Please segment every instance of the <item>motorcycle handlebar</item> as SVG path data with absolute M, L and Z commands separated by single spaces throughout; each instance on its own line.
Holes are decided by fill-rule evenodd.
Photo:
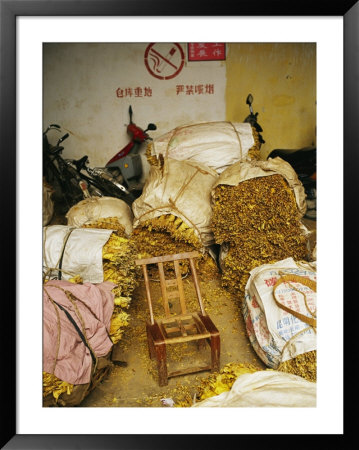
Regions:
M 69 137 L 69 133 L 67 133 L 61 137 L 58 141 L 57 145 L 58 145 L 62 142 Z

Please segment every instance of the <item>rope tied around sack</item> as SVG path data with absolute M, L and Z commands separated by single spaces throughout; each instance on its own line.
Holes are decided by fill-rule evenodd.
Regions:
M 285 275 L 279 272 L 281 276 L 278 280 L 273 287 L 273 296 L 277 306 L 289 313 L 293 315 L 303 322 L 308 323 L 311 327 L 316 328 L 316 308 L 313 313 L 308 306 L 307 295 L 302 291 L 294 286 L 290 281 L 298 283 L 308 287 L 313 291 L 316 292 L 316 282 L 308 278 L 301 276 L 293 274 Z M 306 316 L 282 304 L 277 297 L 276 293 L 276 289 L 283 283 L 287 283 L 293 290 L 303 295 L 305 305 L 308 312 L 312 317 Z
M 238 130 L 235 127 L 232 122 L 228 121 L 226 122 L 228 123 L 232 126 L 236 136 L 238 140 L 240 151 L 240 160 L 242 160 L 243 156 L 242 145 Z
M 79 301 L 82 304 L 90 311 L 97 320 L 99 320 L 95 313 L 91 309 L 90 307 L 72 293 L 58 286 L 52 285 L 50 286 L 60 290 L 65 293 L 66 297 L 69 299 L 75 310 L 76 315 L 80 323 L 82 328 L 81 332 L 84 340 L 84 344 L 88 347 L 89 351 L 90 351 L 93 362 L 92 374 L 96 371 L 98 360 L 94 351 L 89 342 L 87 338 L 86 332 L 86 328 L 84 320 L 75 302 L 75 300 Z M 45 286 L 44 289 L 49 299 L 53 305 L 56 311 L 57 317 L 58 332 L 57 345 L 53 369 L 53 374 L 55 369 L 57 361 L 60 344 L 61 326 L 60 318 L 58 308 L 64 308 L 56 302 L 49 294 Z
M 50 275 L 53 270 L 57 270 L 58 272 L 58 278 L 60 281 L 62 277 L 61 273 L 63 272 L 67 272 L 62 269 L 62 262 L 65 250 L 66 245 L 71 234 L 76 228 L 77 227 L 70 227 L 66 234 L 64 238 L 62 247 L 61 249 L 59 258 L 55 266 L 55 268 L 50 268 L 47 266 L 46 253 L 45 251 L 44 257 L 46 265 L 47 270 L 44 274 L 43 276 L 43 280 L 47 280 L 45 279 Z M 48 227 L 45 227 L 44 234 L 44 240 L 43 247 L 46 248 L 47 231 Z
M 145 212 L 138 217 L 139 223 L 143 217 L 154 212 L 163 210 L 168 209 L 177 213 L 178 217 L 183 217 L 197 233 L 199 238 L 201 238 L 201 233 L 198 227 L 177 207 L 176 203 L 180 197 L 198 173 L 211 175 L 211 173 L 204 170 L 200 168 L 196 167 L 196 170 L 187 181 L 187 182 L 183 184 L 176 194 L 174 200 L 169 196 L 168 203 L 149 210 Z
M 265 272 L 276 270 L 280 277 L 273 286 L 273 297 L 278 307 L 293 315 L 310 326 L 304 328 L 292 336 L 284 345 L 281 352 L 283 355 L 286 348 L 301 334 L 311 329 L 316 333 L 316 309 L 314 312 L 310 310 L 307 302 L 307 298 L 304 292 L 301 291 L 290 284 L 290 286 L 303 295 L 306 308 L 312 317 L 305 316 L 290 309 L 281 304 L 276 297 L 275 292 L 276 288 L 281 284 L 285 282 L 297 282 L 307 286 L 315 292 L 316 292 L 316 282 L 307 277 L 293 274 L 289 274 L 283 271 L 297 270 L 296 268 L 286 267 L 278 267 L 274 268 L 270 267 L 265 267 L 257 272 L 253 277 L 252 282 L 255 282 L 257 278 Z M 311 264 L 304 261 L 297 262 L 298 268 L 308 271 L 308 266 L 315 272 L 315 267 Z
M 304 328 L 291 337 L 285 344 L 282 349 L 282 356 L 286 348 L 301 334 L 311 329 L 316 333 L 317 324 L 316 321 L 316 314 L 317 310 L 311 311 L 308 305 L 306 293 L 302 291 L 289 282 L 294 282 L 302 284 L 308 287 L 313 291 L 316 292 L 316 283 L 315 281 L 305 277 L 293 274 L 284 275 L 282 271 L 278 271 L 281 276 L 277 281 L 273 287 L 273 296 L 276 303 L 278 307 L 282 309 L 296 317 L 303 322 L 308 324 L 309 326 Z M 294 291 L 298 292 L 303 295 L 305 305 L 308 312 L 312 317 L 306 316 L 282 304 L 278 299 L 275 292 L 279 285 L 284 284 L 282 283 L 287 283 Z
M 57 340 L 56 349 L 53 367 L 52 369 L 52 373 L 54 373 L 57 362 L 60 345 L 61 337 L 61 327 L 60 316 L 57 308 L 55 302 L 49 294 L 45 288 L 45 291 L 48 297 L 54 308 L 57 318 L 57 332 L 58 330 L 57 336 Z

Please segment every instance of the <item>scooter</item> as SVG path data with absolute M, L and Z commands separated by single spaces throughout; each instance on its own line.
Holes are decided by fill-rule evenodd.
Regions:
M 145 130 L 144 130 L 137 126 L 132 120 L 133 111 L 131 106 L 129 106 L 129 115 L 130 121 L 127 127 L 127 132 L 131 137 L 130 142 L 121 150 L 112 157 L 106 164 L 106 168 L 115 168 L 119 169 L 130 192 L 137 191 L 142 191 L 143 185 L 139 180 L 142 174 L 142 166 L 141 157 L 138 153 L 143 143 L 147 140 L 153 140 L 147 133 L 147 131 L 153 131 L 157 129 L 156 125 L 150 122 Z
M 139 152 L 143 143 L 147 140 L 153 139 L 146 132 L 150 130 L 152 131 L 157 129 L 155 124 L 149 123 L 146 129 L 144 130 L 137 126 L 132 120 L 133 111 L 130 105 L 129 112 L 130 122 L 127 127 L 127 132 L 131 137 L 130 142 L 110 159 L 104 167 L 90 167 L 88 156 L 86 155 L 78 160 L 71 160 L 71 164 L 75 167 L 79 175 L 87 181 L 91 185 L 101 192 L 105 196 L 111 196 L 121 198 L 130 204 L 139 196 L 141 195 L 144 183 L 139 181 L 142 174 L 142 164 Z

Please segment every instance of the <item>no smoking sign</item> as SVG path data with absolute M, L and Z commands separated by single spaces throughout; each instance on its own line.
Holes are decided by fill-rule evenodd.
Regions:
M 151 75 L 159 79 L 166 80 L 176 77 L 181 71 L 184 65 L 185 57 L 182 47 L 176 43 L 150 43 L 146 49 L 144 57 L 145 64 L 147 69 Z

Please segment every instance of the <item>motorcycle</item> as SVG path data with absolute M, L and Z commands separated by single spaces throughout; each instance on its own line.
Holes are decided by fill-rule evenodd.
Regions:
M 43 178 L 53 189 L 52 199 L 58 208 L 59 212 L 65 212 L 73 205 L 85 197 L 91 196 L 88 190 L 88 185 L 71 166 L 61 156 L 64 147 L 60 144 L 69 137 L 68 133 L 64 134 L 54 146 L 49 143 L 47 135 L 51 129 L 61 133 L 61 127 L 56 124 L 52 124 L 47 127 L 43 134 Z
M 254 113 L 252 108 L 253 98 L 252 94 L 248 94 L 246 101 L 246 104 L 249 105 L 250 114 L 244 119 L 245 124 L 246 123 L 250 123 L 252 127 L 256 128 L 255 129 L 258 133 L 259 140 L 261 144 L 264 144 L 265 142 L 261 134 L 259 133 L 263 132 L 263 128 L 259 125 L 257 118 L 259 113 L 258 112 Z
M 129 143 L 109 160 L 104 167 L 89 167 L 90 162 L 87 155 L 77 160 L 71 160 L 72 165 L 77 171 L 80 176 L 84 177 L 87 182 L 102 191 L 103 195 L 123 198 L 130 206 L 134 200 L 141 195 L 144 183 L 139 181 L 142 175 L 142 163 L 139 151 L 145 141 L 153 139 L 146 133 L 157 129 L 155 124 L 149 123 L 146 129 L 144 130 L 135 124 L 132 119 L 133 113 L 131 105 L 129 111 L 130 122 L 127 126 L 127 132 L 131 138 Z
M 130 205 L 142 192 L 143 184 L 139 180 L 142 174 L 142 168 L 141 157 L 138 153 L 143 142 L 152 138 L 146 132 L 150 130 L 156 130 L 156 125 L 150 123 L 144 131 L 132 121 L 132 108 L 130 105 L 129 110 L 130 122 L 127 127 L 127 131 L 131 138 L 130 142 L 112 158 L 108 162 L 104 167 L 90 167 L 90 162 L 87 154 L 78 160 L 72 159 L 64 159 L 61 155 L 64 148 L 60 144 L 70 136 L 67 132 L 54 147 L 50 145 L 47 138 L 48 131 L 53 129 L 61 132 L 61 126 L 52 123 L 44 133 L 43 153 L 44 157 L 44 172 L 45 178 L 51 185 L 55 182 L 59 196 L 59 200 L 63 200 L 67 209 L 82 199 L 94 196 L 108 196 L 120 198 Z

